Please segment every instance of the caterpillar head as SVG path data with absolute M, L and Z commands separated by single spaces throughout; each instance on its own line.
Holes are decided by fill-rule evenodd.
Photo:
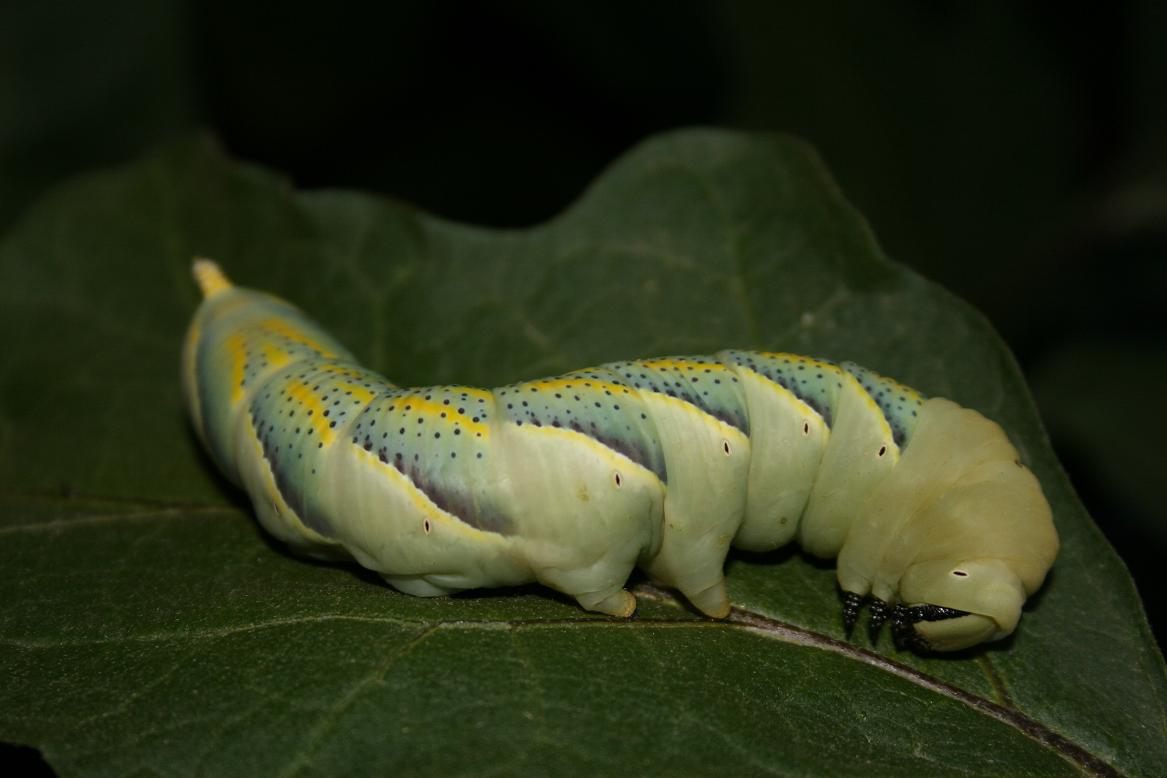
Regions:
M 919 512 L 918 546 L 896 584 L 896 606 L 890 615 L 893 636 L 899 646 L 938 651 L 953 651 L 1007 636 L 1016 628 L 1025 599 L 1039 587 L 1054 558 L 1058 544 L 1048 505 L 1034 476 L 1015 462 L 993 462 L 976 467 L 942 497 Z
M 897 646 L 916 650 L 953 651 L 1009 636 L 1016 628 L 1025 599 L 1039 588 L 1057 553 L 1058 541 L 1049 505 L 1035 476 L 1022 463 L 1000 427 L 976 413 L 946 401 L 929 400 L 914 437 L 890 476 L 872 493 L 839 555 L 839 581 L 845 592 L 872 593 L 871 618 L 875 630 L 889 618 Z M 853 624 L 862 596 L 852 595 L 844 608 L 845 621 Z
M 900 583 L 900 603 L 890 612 L 892 632 L 897 646 L 930 651 L 955 651 L 988 641 L 997 640 L 1013 632 L 1019 620 L 1026 593 L 1020 579 L 1004 559 L 974 559 L 954 563 L 942 560 L 918 563 L 909 567 Z

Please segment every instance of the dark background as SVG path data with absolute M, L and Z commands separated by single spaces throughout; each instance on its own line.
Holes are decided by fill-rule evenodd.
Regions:
M 1131 567 L 1162 646 L 1167 605 L 1156 571 L 1167 551 L 1167 525 L 1158 483 L 1167 461 L 1165 314 L 1161 303 L 1167 264 L 1167 4 L 1143 0 L 1074 6 L 1058 2 L 848 2 L 830 4 L 752 2 L 584 3 L 312 3 L 246 7 L 222 0 L 107 0 L 101 3 L 11 0 L 0 7 L 0 232 L 11 226 L 39 193 L 71 174 L 129 160 L 168 139 L 205 128 L 232 154 L 283 171 L 298 187 L 355 187 L 401 198 L 452 220 L 507 227 L 535 224 L 559 212 L 616 156 L 655 131 L 695 124 L 798 133 L 817 147 L 848 197 L 867 216 L 887 253 L 971 301 L 993 321 L 1022 363 L 1058 452 L 1091 513 Z

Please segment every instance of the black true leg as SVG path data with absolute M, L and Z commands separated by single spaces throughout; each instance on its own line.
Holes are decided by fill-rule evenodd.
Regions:
M 888 617 L 889 607 L 887 603 L 880 599 L 874 598 L 869 607 L 869 632 L 873 640 Z
M 918 650 L 927 646 L 921 646 L 924 642 L 915 630 L 913 624 L 919 619 L 913 619 L 910 608 L 901 604 L 895 606 L 891 615 L 891 628 L 894 644 L 898 650 L 910 649 Z
M 858 618 L 859 612 L 862 607 L 865 597 L 853 592 L 845 591 L 843 594 L 843 618 L 846 634 L 849 638 L 854 625 Z

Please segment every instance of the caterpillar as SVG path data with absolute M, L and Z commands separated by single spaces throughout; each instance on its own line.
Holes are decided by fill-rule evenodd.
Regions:
M 795 541 L 813 556 L 836 558 L 844 624 L 849 635 L 866 602 L 873 632 L 889 619 L 897 648 L 949 652 L 1012 634 L 1026 598 L 1039 588 L 1058 551 L 1058 538 L 1040 485 L 997 424 L 946 399 L 931 398 L 857 365 L 780 353 L 727 350 L 706 357 L 675 357 L 619 362 L 488 390 L 456 385 L 401 389 L 365 367 L 295 306 L 271 295 L 234 286 L 213 261 L 196 259 L 192 273 L 204 297 L 186 335 L 182 368 L 184 394 L 194 428 L 217 466 L 249 495 L 261 526 L 294 550 L 320 558 L 353 559 L 405 594 L 427 596 L 536 581 L 574 598 L 586 610 L 628 618 L 637 604 L 624 584 L 635 567 L 677 591 L 708 617 L 725 618 L 731 609 L 722 568 L 730 546 L 761 552 Z

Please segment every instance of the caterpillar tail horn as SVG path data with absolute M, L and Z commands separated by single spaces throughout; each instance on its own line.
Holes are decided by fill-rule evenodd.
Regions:
M 226 290 L 230 289 L 233 285 L 215 261 L 203 258 L 195 258 L 192 265 L 192 274 L 204 298 L 210 298 Z

